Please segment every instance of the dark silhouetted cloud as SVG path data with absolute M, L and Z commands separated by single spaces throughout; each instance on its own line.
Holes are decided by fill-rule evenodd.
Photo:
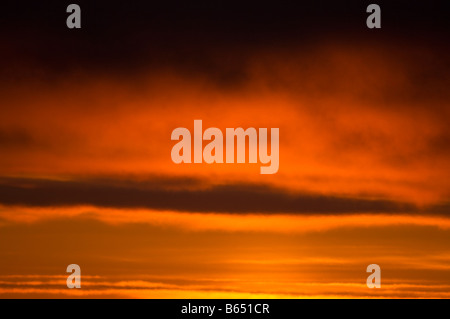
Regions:
M 170 178 L 166 180 L 161 178 L 145 182 L 126 182 L 110 180 L 109 183 L 104 180 L 65 181 L 3 178 L 0 185 L 0 203 L 4 205 L 55 206 L 92 205 L 102 207 L 127 208 L 141 208 L 195 212 L 257 213 L 314 213 L 327 214 L 350 213 L 377 213 L 416 212 L 417 208 L 411 204 L 380 199 L 351 198 L 313 194 L 302 194 L 289 192 L 279 189 L 266 186 L 246 184 L 233 184 L 214 186 L 207 188 L 195 187 L 199 184 L 195 180 Z

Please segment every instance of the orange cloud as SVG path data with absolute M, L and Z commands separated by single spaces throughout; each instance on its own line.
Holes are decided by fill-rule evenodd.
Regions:
M 199 76 L 187 79 L 173 71 L 165 71 L 125 82 L 101 77 L 72 77 L 59 84 L 50 86 L 33 82 L 3 89 L 3 104 L 9 107 L 0 109 L 1 172 L 3 176 L 45 176 L 62 177 L 88 175 L 123 175 L 135 178 L 145 175 L 192 176 L 219 181 L 261 181 L 297 190 L 320 193 L 397 199 L 419 203 L 439 202 L 448 199 L 450 189 L 448 171 L 450 156 L 447 146 L 450 134 L 445 120 L 449 115 L 445 96 L 435 94 L 426 99 L 409 97 L 417 90 L 429 91 L 433 88 L 418 88 L 413 81 L 422 70 L 412 60 L 400 61 L 387 49 L 362 48 L 356 52 L 351 46 L 322 46 L 309 53 L 263 52 L 246 67 L 247 81 L 233 89 L 220 87 Z M 280 127 L 280 171 L 274 176 L 259 176 L 257 165 L 214 164 L 176 165 L 170 161 L 170 150 L 174 143 L 170 139 L 171 131 L 177 127 L 192 128 L 194 119 L 202 119 L 205 127 Z M 423 55 L 431 59 L 433 54 L 416 49 L 415 55 Z

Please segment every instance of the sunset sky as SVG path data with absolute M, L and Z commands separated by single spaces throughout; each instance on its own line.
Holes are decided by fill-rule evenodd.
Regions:
M 0 298 L 387 298 L 450 298 L 450 77 L 449 12 L 442 1 L 394 2 L 377 1 L 382 11 L 382 29 L 366 28 L 368 1 L 329 1 L 297 3 L 210 1 L 201 4 L 97 1 L 78 1 L 82 11 L 82 29 L 72 30 L 65 26 L 67 1 L 34 1 L 27 5 L 7 1 L 1 11 L 0 46 L 0 280 Z M 173 164 L 171 132 L 179 126 L 193 130 L 196 119 L 202 119 L 204 128 L 280 128 L 279 171 L 272 175 L 260 175 L 260 164 Z M 81 266 L 82 289 L 66 288 L 66 268 L 70 263 Z M 381 266 L 381 289 L 369 289 L 366 285 L 368 264 Z

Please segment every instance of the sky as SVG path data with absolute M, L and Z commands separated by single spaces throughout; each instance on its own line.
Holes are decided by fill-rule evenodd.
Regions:
M 65 25 L 67 1 L 4 2 L 0 15 L 0 198 L 0 298 L 450 298 L 450 132 L 448 125 L 450 106 L 449 11 L 444 1 L 380 2 L 382 29 L 367 29 L 367 1 L 263 2 L 151 2 L 78 1 L 82 14 L 82 29 L 68 29 Z M 271 175 L 260 175 L 260 164 L 173 164 L 171 132 L 181 126 L 193 131 L 195 119 L 202 119 L 204 128 L 280 128 L 279 171 Z M 70 263 L 81 266 L 81 289 L 66 288 L 66 268 Z M 377 263 L 381 268 L 381 289 L 368 289 L 366 266 Z

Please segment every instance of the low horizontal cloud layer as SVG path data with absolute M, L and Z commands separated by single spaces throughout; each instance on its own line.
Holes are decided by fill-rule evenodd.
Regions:
M 406 212 L 418 212 L 417 207 L 411 204 L 379 199 L 351 198 L 313 194 L 296 193 L 277 188 L 262 185 L 240 184 L 217 185 L 209 187 L 197 188 L 197 182 L 181 178 L 177 183 L 175 178 L 165 180 L 161 178 L 144 182 L 124 182 L 111 180 L 108 184 L 104 179 L 99 181 L 93 180 L 61 181 L 38 179 L 13 179 L 2 178 L 0 184 L 0 203 L 4 205 L 43 206 L 61 206 L 90 205 L 102 207 L 129 208 L 145 208 L 159 210 L 166 210 L 204 212 L 249 213 L 315 213 L 326 214 L 371 212 L 375 213 Z
M 239 232 L 193 232 L 157 226 L 138 224 L 112 225 L 85 219 L 73 220 L 56 220 L 33 224 L 12 224 L 1 229 L 0 242 L 9 244 L 0 250 L 0 296 L 5 297 L 92 297 L 97 296 L 153 298 L 196 298 L 250 298 L 277 297 L 281 298 L 314 296 L 341 297 L 449 297 L 450 274 L 448 246 L 449 230 L 401 224 L 383 228 L 366 226 L 362 228 L 343 228 L 322 232 L 295 233 Z M 382 289 L 368 289 L 364 282 L 368 275 L 365 271 L 368 264 L 376 263 L 382 266 Z M 76 262 L 81 268 L 81 289 L 66 289 L 66 265 Z M 376 222 L 385 220 L 379 217 Z

